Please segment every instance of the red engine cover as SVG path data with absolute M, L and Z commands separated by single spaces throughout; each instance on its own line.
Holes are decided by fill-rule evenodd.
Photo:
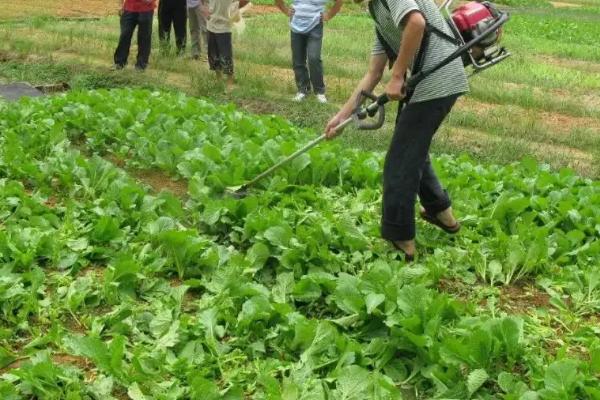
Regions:
M 465 32 L 472 31 L 479 22 L 488 18 L 492 18 L 493 17 L 489 9 L 483 4 L 474 1 L 466 4 L 456 9 L 452 14 L 452 18 L 460 32 Z

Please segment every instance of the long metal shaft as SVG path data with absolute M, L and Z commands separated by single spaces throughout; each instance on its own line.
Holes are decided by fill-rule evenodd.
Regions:
M 313 140 L 292 154 L 278 162 L 248 182 L 243 185 L 239 190 L 245 190 L 252 186 L 256 183 L 272 173 L 278 169 L 282 166 L 290 162 L 299 156 L 305 153 L 320 143 L 327 138 L 326 134 L 322 134 L 322 135 Z M 335 131 L 338 131 L 342 130 L 352 122 L 354 118 L 350 117 L 335 127 Z

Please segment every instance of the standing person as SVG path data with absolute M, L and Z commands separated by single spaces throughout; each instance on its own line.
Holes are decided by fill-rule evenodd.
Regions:
M 290 9 L 285 5 L 283 0 L 275 0 L 276 5 L 282 12 L 290 17 L 292 60 L 296 84 L 298 92 L 294 98 L 295 101 L 303 101 L 311 91 L 311 86 L 319 102 L 326 103 L 325 87 L 321 55 L 323 38 L 323 24 L 335 17 L 342 7 L 343 0 L 335 0 L 334 6 L 326 13 L 325 7 L 329 0 L 294 0 Z
M 460 57 L 423 80 L 413 89 L 405 90 L 405 77 L 410 68 L 416 70 L 429 68 L 451 54 L 458 47 L 440 35 L 440 31 L 452 37 L 452 32 L 433 0 L 369 0 L 369 8 L 375 27 L 375 41 L 368 70 L 348 101 L 326 126 L 326 133 L 329 138 L 336 136 L 335 127 L 350 115 L 361 90 L 371 92 L 381 80 L 387 61 L 393 62 L 392 73 L 384 91 L 391 100 L 399 100 L 407 97 L 408 103 L 404 108 L 400 109 L 396 120 L 394 134 L 385 161 L 383 175 L 383 210 L 381 230 L 382 237 L 390 241 L 410 262 L 415 256 L 415 202 L 418 194 L 422 206 L 421 217 L 449 233 L 457 233 L 461 226 L 454 216 L 447 192 L 443 189 L 434 171 L 428 154 L 432 137 L 461 94 L 468 91 L 467 77 Z
M 245 6 L 249 0 L 209 0 L 207 29 L 208 31 L 208 58 L 210 70 L 215 71 L 219 80 L 223 74 L 227 77 L 226 80 L 227 90 L 231 92 L 234 82 L 234 71 L 232 41 L 232 22 L 230 14 L 230 7 L 237 2 L 240 8 Z
M 114 54 L 114 68 L 119 70 L 126 66 L 130 50 L 132 37 L 136 27 L 138 28 L 138 33 L 137 37 L 138 43 L 138 50 L 135 68 L 140 71 L 146 70 L 148 64 L 151 51 L 152 31 L 152 26 L 154 10 L 156 6 L 155 0 L 119 0 L 121 6 L 120 15 L 120 36 L 118 45 Z
M 205 5 L 205 0 L 187 0 L 188 15 L 191 44 L 191 54 L 193 59 L 199 59 L 203 49 L 205 54 L 207 54 L 207 46 L 208 42 L 207 35 L 207 21 L 203 14 L 202 9 Z
M 181 56 L 185 50 L 186 40 L 187 4 L 187 0 L 160 0 L 158 9 L 159 29 L 159 38 L 163 49 L 167 49 L 169 47 L 171 28 L 172 26 L 175 33 L 177 52 Z

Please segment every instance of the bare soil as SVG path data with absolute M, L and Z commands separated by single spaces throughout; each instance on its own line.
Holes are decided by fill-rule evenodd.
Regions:
M 187 197 L 187 186 L 186 182 L 173 179 L 163 172 L 159 170 L 133 170 L 129 169 L 128 172 L 132 174 L 137 179 L 153 188 L 157 192 L 164 190 L 168 191 L 181 198 Z
M 253 5 L 244 15 L 249 17 L 262 15 L 269 14 L 279 13 L 280 11 L 276 6 L 264 5 L 259 5 L 253 4 Z
M 126 163 L 121 159 L 112 154 L 109 154 L 103 157 L 116 166 L 124 169 L 135 178 L 145 184 L 151 187 L 155 192 L 159 192 L 163 190 L 168 191 L 181 198 L 186 198 L 188 189 L 186 182 L 174 179 L 164 172 L 157 169 L 150 169 L 144 170 L 128 168 L 126 167 Z
M 528 284 L 522 285 L 514 284 L 516 285 L 505 286 L 501 288 L 500 302 L 500 306 L 504 309 L 513 313 L 526 314 L 533 309 L 544 308 L 550 308 L 550 296 L 546 293 L 533 286 Z
M 556 8 L 579 8 L 583 6 L 580 4 L 573 3 L 567 2 L 553 1 L 549 3 Z
M 97 17 L 117 14 L 119 9 L 117 1 L 95 0 L 75 1 L 69 0 L 47 0 L 43 1 L 7 0 L 0 0 L 0 8 L 2 12 L 0 15 L 0 19 L 20 18 L 40 15 L 62 17 Z
M 556 66 L 573 69 L 586 72 L 599 73 L 600 75 L 600 64 L 589 61 L 571 59 L 559 57 L 548 55 L 537 55 L 535 58 L 544 63 Z
M 527 148 L 529 152 L 537 157 L 544 162 L 552 164 L 557 161 L 562 161 L 566 162 L 567 166 L 577 171 L 581 174 L 588 176 L 594 174 L 594 154 L 566 146 L 561 146 L 538 142 L 527 141 L 523 141 L 523 146 Z M 446 133 L 442 134 L 440 139 L 456 144 L 464 148 L 468 148 L 473 152 L 477 154 L 481 154 L 486 152 L 491 144 L 496 144 L 502 142 L 501 138 L 474 129 L 454 128 L 447 128 Z
M 65 354 L 56 354 L 51 356 L 53 363 L 57 364 L 66 365 L 68 364 L 73 365 L 85 371 L 86 377 L 89 380 L 94 376 L 92 371 L 93 365 L 87 358 Z M 16 360 L 10 364 L 0 370 L 0 375 L 1 375 L 13 369 L 17 369 L 21 367 L 25 363 L 29 360 L 29 357 L 21 357 Z

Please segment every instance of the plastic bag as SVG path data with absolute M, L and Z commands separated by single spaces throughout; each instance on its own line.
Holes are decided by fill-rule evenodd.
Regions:
M 239 2 L 235 1 L 236 2 L 232 3 L 229 9 L 229 18 L 232 25 L 232 29 L 237 35 L 242 34 L 245 30 L 245 22 L 243 16 L 243 14 L 251 8 L 252 4 L 251 2 L 247 3 L 243 8 L 239 8 Z

